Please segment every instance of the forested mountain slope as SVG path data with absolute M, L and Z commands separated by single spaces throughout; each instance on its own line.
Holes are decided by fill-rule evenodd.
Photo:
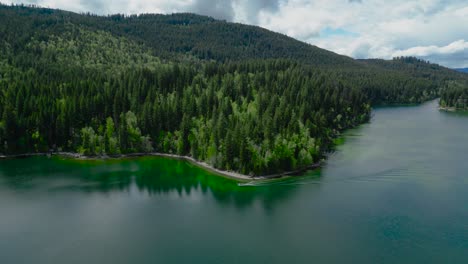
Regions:
M 445 88 L 448 82 L 453 82 L 466 83 L 468 80 L 468 76 L 445 67 L 412 57 L 401 57 L 390 60 L 373 59 L 363 60 L 358 60 L 366 64 L 367 69 L 363 70 L 348 69 L 343 70 L 349 74 L 346 79 L 351 80 L 357 85 L 361 87 L 369 97 L 374 104 L 390 104 L 419 103 L 439 97 L 441 90 Z
M 256 175 L 288 171 L 304 167 L 318 161 L 332 146 L 333 138 L 346 129 L 368 121 L 371 103 L 416 103 L 436 97 L 447 82 L 461 82 L 465 76 L 419 60 L 402 58 L 392 61 L 357 61 L 257 27 L 229 23 L 191 14 L 124 16 L 108 16 L 80 15 L 65 11 L 17 6 L 0 6 L 0 153 L 8 154 L 57 150 L 77 151 L 87 155 L 94 155 L 157 151 L 191 156 L 221 169 Z
M 0 33 L 6 41 L 12 45 L 12 50 L 17 54 L 31 38 L 46 41 L 52 36 L 70 30 L 70 24 L 92 31 L 103 31 L 118 37 L 124 37 L 147 47 L 153 55 L 171 61 L 204 60 L 213 60 L 219 62 L 252 60 L 259 59 L 289 59 L 327 71 L 354 86 L 359 86 L 367 92 L 372 103 L 418 103 L 439 96 L 439 90 L 447 80 L 467 79 L 468 77 L 449 69 L 412 58 L 400 58 L 392 61 L 376 60 L 357 60 L 336 54 L 259 27 L 219 21 L 208 17 L 191 14 L 158 15 L 150 14 L 128 16 L 118 15 L 107 16 L 81 15 L 66 11 L 15 6 L 16 7 L 0 6 Z
M 231 23 L 193 14 L 181 14 L 165 15 L 149 14 L 129 16 L 117 15 L 109 16 L 79 15 L 74 13 L 58 10 L 21 7 L 7 7 L 3 6 L 0 10 L 1 14 L 0 19 L 4 26 L 14 25 L 20 29 L 16 32 L 9 32 L 13 38 L 28 39 L 32 29 L 41 24 L 40 29 L 46 30 L 47 33 L 65 30 L 62 25 L 68 23 L 84 26 L 93 30 L 104 30 L 115 35 L 128 37 L 151 47 L 155 55 L 173 59 L 174 53 L 191 55 L 201 59 L 221 61 L 234 60 L 275 58 L 286 59 L 296 59 L 316 65 L 348 65 L 356 67 L 360 64 L 350 58 L 336 54 L 296 40 L 281 34 L 269 31 L 260 27 Z

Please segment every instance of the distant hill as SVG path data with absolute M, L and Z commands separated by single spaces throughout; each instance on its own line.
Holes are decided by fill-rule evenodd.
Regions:
M 423 78 L 436 79 L 443 76 L 444 79 L 463 79 L 467 77 L 454 70 L 443 66 L 426 61 L 413 57 L 398 57 L 391 60 L 373 59 L 359 60 L 366 64 L 366 65 L 388 70 L 397 71 L 409 74 L 414 77 L 419 77 Z
M 465 73 L 468 73 L 468 68 L 458 68 L 454 70 Z
M 0 11 L 0 21 L 5 25 L 14 25 L 18 28 L 18 32 L 12 36 L 27 39 L 27 29 L 33 27 L 39 23 L 43 24 L 42 29 L 49 26 L 49 31 L 64 31 L 63 24 L 68 23 L 85 26 L 89 28 L 103 30 L 119 36 L 124 36 L 138 41 L 152 48 L 156 55 L 171 58 L 174 53 L 190 55 L 201 59 L 221 61 L 234 60 L 277 58 L 286 59 L 295 59 L 314 65 L 344 65 L 358 67 L 359 63 L 349 57 L 343 56 L 268 30 L 259 27 L 216 20 L 209 17 L 186 13 L 167 15 L 152 14 L 134 15 L 129 16 L 119 15 L 103 16 L 85 15 L 59 10 L 38 8 L 1 6 Z

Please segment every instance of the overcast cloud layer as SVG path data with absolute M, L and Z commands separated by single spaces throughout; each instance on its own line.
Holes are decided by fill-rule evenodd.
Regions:
M 64 9 L 79 12 L 90 12 L 99 14 L 122 13 L 130 14 L 139 13 L 159 13 L 192 12 L 212 16 L 219 19 L 258 25 L 290 36 L 326 49 L 357 58 L 383 58 L 387 59 L 397 56 L 415 56 L 453 68 L 468 67 L 468 0 L 462 0 L 333 0 L 165 0 L 22 0 L 0 0 L 4 3 L 15 3 L 36 4 L 41 6 Z

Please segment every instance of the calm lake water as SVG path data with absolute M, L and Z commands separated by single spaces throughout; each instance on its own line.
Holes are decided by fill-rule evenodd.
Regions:
M 107 161 L 79 161 L 42 157 L 0 161 L 0 263 L 306 263 L 468 263 L 468 115 L 438 111 L 436 101 L 419 106 L 382 108 L 376 109 L 371 122 L 347 133 L 345 139 L 323 169 L 303 176 L 284 180 L 240 186 L 234 181 L 215 176 L 185 162 L 154 157 Z

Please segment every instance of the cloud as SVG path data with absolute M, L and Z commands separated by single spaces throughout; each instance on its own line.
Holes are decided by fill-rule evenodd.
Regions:
M 229 21 L 232 21 L 235 15 L 233 7 L 233 2 L 230 0 L 220 0 L 216 1 L 204 0 L 195 0 L 192 5 L 192 10 L 196 13 L 211 16 L 218 19 L 225 19 Z
M 277 12 L 281 0 L 259 0 L 255 1 L 249 0 L 194 0 L 189 8 L 189 11 L 214 17 L 214 18 L 223 19 L 230 21 L 234 21 L 250 23 L 258 23 L 258 14 L 261 12 Z
M 357 58 L 382 58 L 389 59 L 405 51 L 405 55 L 416 56 L 451 67 L 468 66 L 467 49 L 461 50 L 449 54 L 433 53 L 422 55 L 412 48 L 433 46 L 442 47 L 451 45 L 459 40 L 467 41 L 468 32 L 468 2 L 459 0 L 424 0 L 416 1 L 396 0 L 392 1 L 376 0 L 355 1 L 333 0 L 290 0 L 284 2 L 277 13 L 260 14 L 261 19 L 259 24 L 264 27 L 278 31 L 326 49 Z M 322 34 L 326 32 L 342 32 L 345 34 Z
M 236 20 L 241 22 L 252 23 L 257 24 L 259 15 L 261 12 L 276 13 L 280 6 L 280 0 L 259 0 L 255 1 L 249 0 L 238 0 L 232 2 L 235 8 Z
M 442 47 L 436 46 L 435 45 L 429 46 L 421 46 L 413 47 L 409 49 L 396 51 L 394 54 L 396 56 L 418 56 L 425 57 L 429 56 L 433 54 L 444 55 L 448 55 L 462 52 L 468 49 L 468 42 L 463 40 L 459 40 Z
M 452 64 L 453 67 L 464 67 L 467 65 L 462 62 L 464 61 L 468 61 L 468 42 L 464 40 L 459 40 L 449 44 L 445 46 L 420 46 L 414 47 L 404 50 L 398 50 L 393 53 L 393 56 L 416 56 L 425 59 L 429 59 L 435 62 L 443 64 Z
M 468 67 L 466 42 L 468 37 L 468 2 L 464 0 L 420 0 L 416 1 L 398 0 L 389 1 L 385 0 L 74 0 L 6 0 L 7 3 L 28 3 L 80 12 L 91 12 L 100 14 L 119 13 L 153 13 L 194 12 L 225 20 L 258 25 L 336 52 L 358 58 L 390 58 L 399 54 L 416 56 L 452 67 Z M 443 53 L 442 51 L 456 49 L 454 52 Z M 458 45 L 464 46 L 462 50 Z
M 261 11 L 272 12 L 277 11 L 281 0 L 259 0 L 255 1 L 247 0 L 0 0 L 7 4 L 15 3 L 32 4 L 47 7 L 63 9 L 78 12 L 89 12 L 99 14 L 124 13 L 128 14 L 157 12 L 158 13 L 191 12 L 211 16 L 218 19 L 222 19 L 230 21 L 242 21 L 248 23 L 256 23 L 258 15 Z
M 186 12 L 194 12 L 194 6 L 193 4 L 194 0 L 0 0 L 0 2 L 8 4 L 14 3 L 15 4 L 32 4 L 44 7 L 55 8 L 78 12 L 88 12 L 98 14 L 110 14 L 121 13 L 128 14 L 151 13 L 163 13 Z

